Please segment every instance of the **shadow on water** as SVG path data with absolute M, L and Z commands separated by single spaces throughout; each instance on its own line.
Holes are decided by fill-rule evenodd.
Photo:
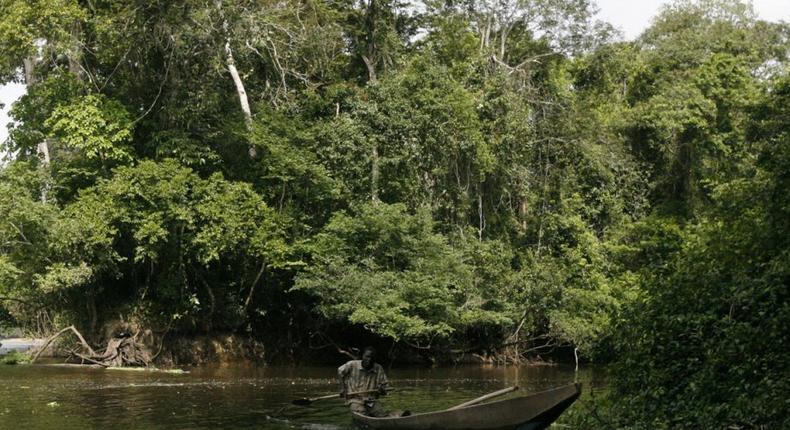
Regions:
M 215 428 L 260 429 L 346 430 L 352 428 L 350 416 L 340 400 L 324 400 L 305 407 L 290 405 L 291 399 L 336 393 L 335 367 L 256 367 L 240 366 L 196 368 L 184 375 L 38 366 L 0 366 L 0 429 L 75 429 L 98 428 L 129 429 L 211 429 Z M 400 389 L 382 400 L 383 406 L 390 409 L 408 409 L 418 412 L 441 409 L 507 386 L 518 385 L 523 389 L 512 395 L 522 395 L 571 382 L 577 377 L 583 382 L 594 381 L 595 373 L 587 368 L 575 376 L 572 368 L 556 367 L 494 367 L 465 366 L 450 368 L 423 369 L 415 368 L 391 369 L 388 373 L 392 386 Z

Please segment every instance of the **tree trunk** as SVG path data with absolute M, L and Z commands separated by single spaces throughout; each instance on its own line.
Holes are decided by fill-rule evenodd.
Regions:
M 482 242 L 482 236 L 485 229 L 485 218 L 483 206 L 482 195 L 482 184 L 478 184 L 478 215 L 479 219 L 478 234 L 478 240 Z
M 510 25 L 506 26 L 503 26 L 500 36 L 500 47 L 499 58 L 503 63 L 506 62 L 505 58 L 507 37 L 510 30 Z
M 377 0 L 369 0 L 365 13 L 365 28 L 367 43 L 366 55 L 361 56 L 364 63 L 367 69 L 369 77 L 369 82 L 375 83 L 377 80 L 376 66 L 377 58 L 379 58 L 376 38 L 377 28 L 376 20 L 378 16 L 378 7 Z
M 226 40 L 225 45 L 225 50 L 227 58 L 227 67 L 232 77 L 238 96 L 241 109 L 244 115 L 245 123 L 248 130 L 251 128 L 251 112 L 245 88 L 242 80 L 235 65 L 235 62 L 230 44 L 230 42 Z
M 527 222 L 528 204 L 527 197 L 521 196 L 518 205 L 518 217 L 520 221 L 521 227 L 524 232 L 527 228 Z
M 482 54 L 482 52 L 489 47 L 489 42 L 491 27 L 491 18 L 489 17 L 486 21 L 485 29 L 481 33 L 481 41 L 479 50 Z
M 37 152 L 45 167 L 49 166 L 50 164 L 49 141 L 50 140 L 45 138 L 37 144 Z M 42 201 L 46 201 L 46 196 L 42 194 Z
M 375 68 L 375 64 L 367 56 L 363 55 L 362 59 L 366 66 L 368 72 L 369 78 L 369 82 L 371 82 L 375 83 L 377 80 L 377 76 Z
M 25 77 L 25 83 L 28 88 L 34 86 L 37 82 L 35 74 L 35 67 L 36 61 L 32 58 L 28 58 L 23 61 Z M 40 158 L 46 167 L 50 162 L 50 154 L 47 139 L 43 139 L 37 146 L 37 151 Z M 46 201 L 46 196 L 42 194 L 42 201 Z
M 378 185 L 380 172 L 379 169 L 379 156 L 377 144 L 374 143 L 372 150 L 371 163 L 371 197 L 373 202 L 379 202 L 378 191 Z
M 26 86 L 30 86 L 36 83 L 34 72 L 35 66 L 35 60 L 31 58 L 23 59 L 25 79 Z
M 245 315 L 248 310 L 251 302 L 254 295 L 255 288 L 262 276 L 266 268 L 266 262 L 264 261 L 261 266 L 255 278 L 250 286 L 249 292 L 244 304 L 244 309 Z
M 28 58 L 23 60 L 25 78 L 25 82 L 28 89 L 37 83 L 35 72 L 35 68 L 36 60 L 32 58 Z M 37 144 L 37 152 L 38 156 L 41 161 L 44 168 L 48 170 L 51 160 L 50 156 L 49 143 L 48 139 L 45 138 Z M 48 198 L 49 184 L 46 180 L 40 191 L 40 200 L 44 203 L 46 203 Z
M 368 17 L 368 29 L 369 36 L 368 55 L 362 55 L 361 57 L 367 69 L 369 78 L 368 83 L 377 83 L 377 78 L 376 67 L 374 61 L 376 54 L 376 48 L 374 39 L 375 29 L 375 19 L 371 16 L 375 14 L 373 0 L 369 5 L 367 13 Z M 378 146 L 374 143 L 372 148 L 371 159 L 371 197 L 373 202 L 379 201 L 378 194 L 379 168 L 379 159 Z
M 95 295 L 92 291 L 87 293 L 87 305 L 89 316 L 89 337 L 93 338 L 97 331 L 98 319 L 98 313 L 96 305 Z
M 71 35 L 73 40 L 75 42 L 72 47 L 72 51 L 68 55 L 69 69 L 70 73 L 76 77 L 78 81 L 83 81 L 84 75 L 82 67 L 80 63 L 82 56 L 82 47 L 75 41 L 79 41 L 80 29 L 79 22 L 75 22 L 72 27 Z
M 249 132 L 252 124 L 251 111 L 246 90 L 243 82 L 235 64 L 235 59 L 231 48 L 230 41 L 228 23 L 224 16 L 222 8 L 222 0 L 217 0 L 216 4 L 222 23 L 222 29 L 225 41 L 224 48 L 226 56 L 226 66 L 232 77 L 237 93 L 239 100 L 240 106 L 244 116 L 245 126 Z M 248 152 L 251 158 L 257 157 L 257 151 L 255 147 L 250 145 Z

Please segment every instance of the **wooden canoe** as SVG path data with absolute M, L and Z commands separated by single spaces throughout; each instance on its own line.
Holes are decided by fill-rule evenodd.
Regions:
M 581 384 L 570 384 L 530 395 L 470 406 L 459 409 L 414 414 L 406 417 L 395 417 L 375 418 L 353 413 L 353 420 L 364 428 L 375 430 L 534 430 L 545 429 L 566 409 L 578 398 L 581 392 Z

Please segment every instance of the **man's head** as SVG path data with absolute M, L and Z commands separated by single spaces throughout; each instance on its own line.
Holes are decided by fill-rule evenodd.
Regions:
M 364 348 L 361 361 L 362 361 L 362 367 L 367 370 L 371 369 L 373 366 L 376 353 L 375 349 L 369 346 Z

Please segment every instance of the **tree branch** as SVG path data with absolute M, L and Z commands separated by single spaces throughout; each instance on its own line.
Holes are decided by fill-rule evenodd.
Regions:
M 40 355 L 56 338 L 65 333 L 71 330 L 79 339 L 84 348 L 89 352 L 91 356 L 95 356 L 96 354 L 92 348 L 90 347 L 81 334 L 73 325 L 71 325 L 61 330 L 57 333 L 49 338 L 42 346 L 37 352 L 31 361 L 32 364 L 38 359 Z
M 244 304 L 244 312 L 246 313 L 251 302 L 254 293 L 255 287 L 259 281 L 266 267 L 266 263 L 267 262 L 263 261 L 259 270 L 255 278 L 250 286 L 249 292 Z
M 321 336 L 328 343 L 320 347 L 311 347 L 311 349 L 322 349 L 327 347 L 331 345 L 331 346 L 335 348 L 337 352 L 350 358 L 354 360 L 358 359 L 358 356 L 347 350 L 342 348 L 335 342 L 325 334 L 323 332 L 317 331 L 311 337 L 311 338 L 315 335 Z

